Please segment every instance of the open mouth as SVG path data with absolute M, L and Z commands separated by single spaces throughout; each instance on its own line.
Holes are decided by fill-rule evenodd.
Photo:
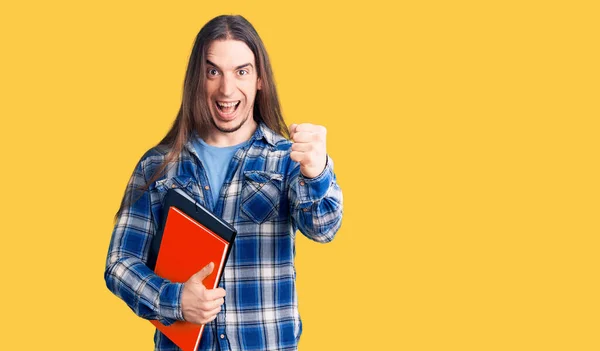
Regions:
M 224 102 L 220 101 L 216 101 L 215 104 L 219 112 L 224 115 L 230 115 L 234 113 L 235 113 L 241 102 L 241 101 Z

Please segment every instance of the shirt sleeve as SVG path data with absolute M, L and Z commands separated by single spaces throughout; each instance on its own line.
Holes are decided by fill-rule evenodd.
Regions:
M 104 276 L 108 289 L 121 299 L 139 316 L 146 319 L 155 319 L 167 326 L 178 320 L 184 320 L 181 305 L 181 295 L 184 284 L 171 282 L 158 276 L 146 266 L 147 260 L 152 238 L 156 230 L 151 211 L 151 202 L 149 192 L 140 190 L 146 181 L 143 170 L 143 164 L 141 160 L 136 167 L 128 183 L 123 201 L 125 205 L 117 219 L 112 235 L 108 252 Z
M 336 177 L 333 171 L 333 162 L 328 154 L 326 166 L 322 173 L 314 178 L 306 178 L 301 174 L 298 162 L 292 162 L 293 166 L 290 179 L 288 194 L 290 202 L 290 211 L 293 221 L 294 231 L 298 228 L 306 237 L 317 242 L 326 243 L 332 240 L 339 229 L 341 225 L 343 210 L 343 198 L 341 190 L 336 181 Z

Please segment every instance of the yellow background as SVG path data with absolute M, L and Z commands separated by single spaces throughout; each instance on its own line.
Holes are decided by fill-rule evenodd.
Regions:
M 600 350 L 599 213 L 599 10 L 594 1 L 410 1 L 395 5 L 367 0 L 359 3 L 214 1 L 208 2 L 111 1 L 95 2 L 38 1 L 5 3 L 0 6 L 2 198 L 1 309 L 2 349 L 121 350 L 152 350 L 153 328 L 107 290 L 102 275 L 114 217 L 130 173 L 141 155 L 165 135 L 178 110 L 186 65 L 197 31 L 211 18 L 220 14 L 241 13 L 255 25 L 270 54 L 286 121 L 320 123 L 328 128 L 328 147 L 346 200 L 343 226 L 333 243 L 321 246 L 300 236 L 296 243 L 300 312 L 305 326 L 299 350 Z

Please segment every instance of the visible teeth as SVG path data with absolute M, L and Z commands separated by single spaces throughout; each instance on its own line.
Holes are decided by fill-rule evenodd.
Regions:
M 218 105 L 222 107 L 231 107 L 235 106 L 238 102 L 230 102 L 226 103 L 222 102 L 217 102 Z

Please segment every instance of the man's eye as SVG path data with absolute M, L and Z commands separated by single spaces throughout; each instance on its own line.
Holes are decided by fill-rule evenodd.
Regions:
M 210 76 L 214 76 L 218 75 L 218 71 L 215 69 L 209 69 L 208 73 Z
M 241 70 L 237 73 L 240 75 L 246 75 L 250 73 L 246 70 Z

